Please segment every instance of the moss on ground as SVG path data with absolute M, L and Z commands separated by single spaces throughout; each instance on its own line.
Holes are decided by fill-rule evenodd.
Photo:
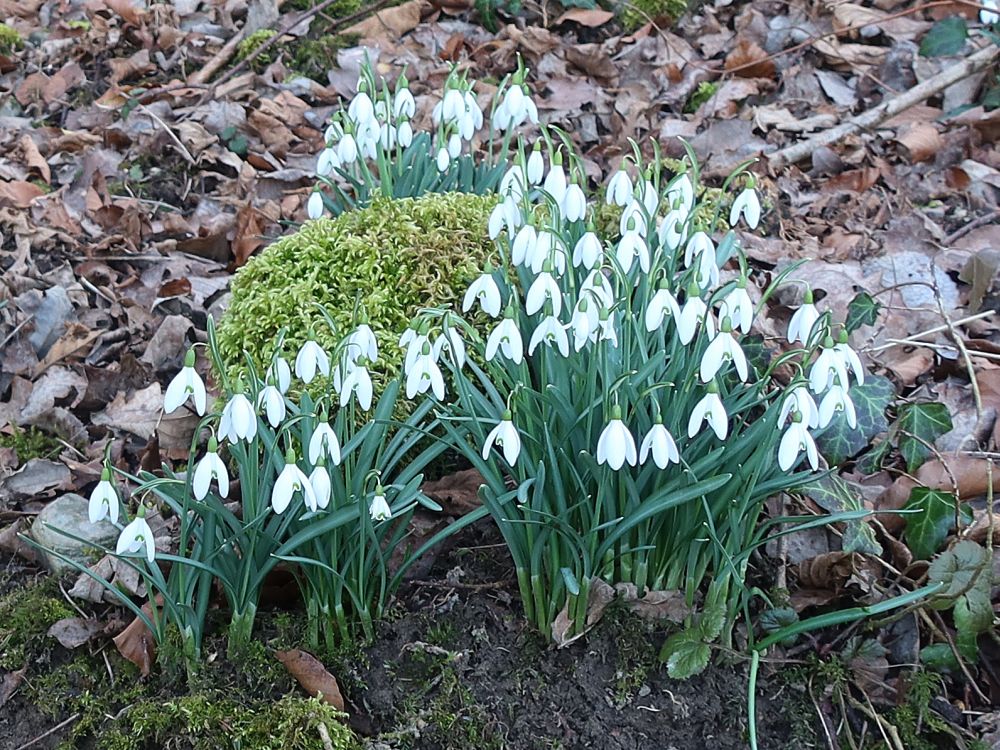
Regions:
M 17 454 L 19 466 L 34 458 L 49 458 L 59 453 L 63 445 L 55 438 L 36 427 L 30 427 L 24 430 L 12 424 L 12 434 L 0 433 L 0 448 L 13 448 Z
M 633 30 L 651 21 L 661 24 L 665 23 L 671 25 L 688 11 L 688 0 L 630 0 L 622 4 L 619 16 L 624 27 L 628 30 Z
M 77 615 L 58 592 L 57 580 L 47 577 L 8 592 L 0 600 L 0 669 L 8 671 L 18 670 L 32 661 L 36 653 L 44 648 L 49 628 L 59 620 Z
M 11 54 L 24 46 L 24 41 L 21 35 L 17 30 L 5 23 L 0 23 L 0 53 L 7 55 Z
M 270 29 L 261 29 L 251 34 L 239 43 L 235 56 L 237 61 L 242 61 L 249 57 L 259 48 L 275 36 L 276 32 Z M 274 46 L 269 51 L 263 52 L 253 59 L 250 66 L 257 71 L 261 71 L 274 61 Z
M 289 47 L 291 69 L 309 78 L 325 83 L 329 71 L 337 67 L 337 54 L 340 50 L 356 46 L 361 38 L 358 33 L 345 33 L 324 35 L 314 39 L 305 38 L 297 41 Z

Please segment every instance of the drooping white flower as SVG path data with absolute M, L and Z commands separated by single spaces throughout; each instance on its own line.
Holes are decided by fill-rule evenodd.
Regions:
M 510 198 L 515 204 L 520 202 L 528 188 L 529 184 L 525 169 L 520 163 L 515 162 L 507 170 L 502 177 L 497 192 L 505 197 L 505 199 Z
M 605 200 L 608 205 L 616 205 L 623 208 L 631 202 L 633 197 L 633 184 L 628 174 L 623 166 L 618 169 L 609 182 L 606 193 Z
M 818 394 L 823 392 L 835 382 L 848 383 L 847 367 L 843 358 L 835 349 L 831 337 L 827 337 L 819 355 L 811 367 L 809 374 L 809 381 L 811 390 Z
M 287 361 L 278 354 L 272 361 L 268 368 L 265 378 L 266 381 L 276 385 L 282 394 L 287 393 L 291 383 L 291 369 Z
M 418 357 L 423 353 L 425 344 L 429 344 L 429 338 L 425 327 L 421 326 L 419 330 L 412 327 L 406 329 L 400 338 L 399 346 L 405 350 L 404 365 L 404 371 L 408 372 L 411 368 Z
M 365 412 L 371 408 L 373 397 L 373 384 L 367 367 L 359 364 L 350 367 L 342 383 L 340 394 L 340 402 L 341 408 L 346 407 L 352 395 L 356 396 L 359 405 Z
M 506 226 L 505 217 L 506 219 L 504 203 L 500 202 L 491 211 L 488 222 L 488 235 L 491 240 L 495 240 L 500 234 Z
M 629 273 L 635 260 L 638 259 L 639 265 L 643 273 L 648 273 L 650 268 L 650 257 L 648 247 L 643 237 L 635 228 L 634 223 L 630 222 L 630 226 L 623 234 L 616 249 L 616 259 L 625 274 Z
M 703 325 L 707 333 L 710 337 L 714 335 L 715 331 L 714 321 L 705 302 L 701 299 L 696 286 L 692 286 L 688 291 L 687 297 L 680 313 L 677 324 L 678 336 L 682 344 L 687 345 L 692 341 L 699 328 Z
M 841 330 L 838 342 L 834 345 L 834 350 L 844 364 L 845 368 L 852 371 L 859 385 L 863 384 L 865 379 L 865 369 L 857 353 L 851 347 L 848 341 L 848 335 L 845 330 Z
M 409 120 L 404 120 L 396 126 L 396 140 L 400 147 L 407 148 L 412 144 L 413 138 L 413 130 Z
M 602 308 L 599 314 L 598 323 L 598 341 L 609 341 L 613 347 L 618 348 L 618 339 L 617 330 L 615 324 L 614 312 L 610 311 L 606 308 Z
M 319 509 L 324 509 L 328 507 L 330 501 L 332 490 L 332 483 L 328 472 L 325 465 L 321 464 L 315 466 L 308 478 L 312 491 L 311 497 L 305 494 L 304 498 L 307 508 L 311 511 L 315 512 Z
M 682 209 L 672 209 L 665 216 L 658 229 L 658 235 L 660 240 L 670 252 L 674 252 L 687 240 L 688 234 L 687 213 Z
M 511 263 L 516 266 L 524 264 L 526 260 L 534 257 L 536 247 L 538 240 L 538 235 L 534 226 L 529 223 L 520 228 L 514 238 L 511 248 Z
M 612 470 L 619 471 L 626 462 L 631 466 L 635 466 L 638 460 L 635 441 L 631 433 L 622 420 L 620 406 L 616 405 L 612 408 L 611 418 L 599 437 L 596 455 L 598 464 L 607 464 Z
M 566 187 L 560 206 L 560 211 L 565 221 L 570 222 L 582 221 L 586 214 L 586 198 L 580 185 L 574 181 Z
M 195 498 L 202 501 L 207 495 L 212 481 L 216 480 L 219 496 L 225 499 L 228 495 L 230 479 L 226 465 L 218 455 L 218 445 L 216 440 L 213 436 L 209 441 L 206 454 L 198 463 L 195 469 L 192 486 Z
M 353 133 L 345 133 L 338 143 L 336 152 L 338 158 L 343 165 L 349 165 L 354 163 L 358 157 L 358 145 Z
M 224 408 L 220 419 L 219 434 L 233 444 L 241 440 L 252 441 L 257 435 L 257 417 L 253 405 L 241 391 L 231 397 Z
M 685 247 L 684 262 L 685 267 L 691 268 L 695 262 L 700 262 L 702 255 L 708 254 L 714 257 L 715 253 L 715 246 L 708 234 L 703 231 L 696 231 L 688 241 Z
M 694 205 L 694 189 L 689 176 L 685 173 L 674 179 L 668 186 L 666 193 L 666 202 L 672 208 L 681 208 L 685 215 L 689 215 Z
M 355 361 L 362 356 L 370 362 L 375 362 L 378 357 L 378 344 L 377 339 L 373 331 L 367 322 L 362 322 L 350 335 L 347 343 L 348 353 L 352 360 Z
M 482 453 L 483 459 L 488 460 L 490 453 L 494 446 L 501 448 L 505 459 L 509 465 L 514 466 L 521 450 L 521 442 L 518 431 L 512 420 L 512 415 L 509 410 L 504 412 L 501 420 L 491 431 L 487 436 Z
M 724 319 L 721 329 L 713 338 L 703 354 L 700 365 L 700 375 L 703 382 L 707 383 L 713 380 L 726 363 L 731 361 L 734 365 L 741 382 L 746 382 L 748 375 L 748 364 L 744 353 L 732 332 L 728 319 Z
M 198 415 L 203 416 L 206 410 L 207 399 L 205 385 L 195 369 L 195 354 L 194 349 L 189 349 L 185 356 L 184 366 L 171 381 L 166 390 L 164 398 L 164 413 L 171 414 L 191 397 Z
M 294 365 L 294 370 L 297 377 L 307 384 L 313 380 L 318 370 L 321 374 L 328 377 L 330 373 L 330 363 L 328 355 L 316 341 L 311 337 L 303 344 L 297 354 Z
M 502 300 L 500 291 L 493 276 L 492 272 L 485 272 L 470 285 L 463 299 L 462 312 L 468 312 L 477 300 L 483 311 L 492 317 L 500 316 Z
M 271 426 L 277 428 L 284 419 L 286 415 L 286 407 L 283 395 L 277 387 L 269 384 L 262 388 L 257 399 L 257 409 L 263 408 L 267 419 Z
M 339 440 L 333 428 L 324 420 L 318 423 L 310 439 L 308 446 L 308 458 L 310 463 L 314 465 L 318 464 L 321 456 L 327 456 L 333 465 L 339 465 L 341 461 L 341 448 Z
M 142 550 L 149 564 L 153 564 L 155 557 L 155 542 L 152 531 L 143 515 L 143 509 L 141 505 L 137 516 L 122 530 L 116 544 L 116 555 L 134 554 Z
M 445 394 L 445 387 L 442 373 L 433 356 L 429 344 L 425 344 L 421 355 L 416 358 L 412 366 L 407 370 L 406 379 L 406 397 L 412 399 L 419 393 L 425 393 L 430 389 L 439 401 L 443 401 Z
M 979 12 L 979 18 L 981 23 L 988 25 L 1000 23 L 1000 6 L 996 0 L 980 0 L 981 8 Z
M 645 313 L 645 324 L 647 331 L 651 332 L 660 329 L 669 315 L 678 324 L 680 316 L 680 310 L 674 295 L 670 292 L 666 279 L 661 279 L 657 290 L 651 298 Z
M 318 176 L 327 177 L 333 173 L 335 169 L 340 168 L 340 161 L 336 150 L 332 148 L 325 148 L 320 154 L 317 160 L 316 171 Z M 312 216 L 309 218 L 317 218 Z
M 525 308 L 526 315 L 533 315 L 543 308 L 547 303 L 551 303 L 552 315 L 558 316 L 562 308 L 562 294 L 558 284 L 551 272 L 551 265 L 547 263 L 543 270 L 532 283 L 526 295 Z
M 818 451 L 815 443 L 800 415 L 797 413 L 793 415 L 793 420 L 782 436 L 778 450 L 778 464 L 782 471 L 789 471 L 796 463 L 799 455 L 802 451 L 806 452 L 807 458 L 813 470 L 818 470 Z
M 670 463 L 680 463 L 679 452 L 675 440 L 667 429 L 658 414 L 655 422 L 642 441 L 639 451 L 639 463 L 643 465 L 651 454 L 658 469 L 666 469 Z
M 613 290 L 608 279 L 600 268 L 595 268 L 588 276 L 580 288 L 580 297 L 591 296 L 599 302 L 604 307 L 610 308 L 614 306 L 614 295 Z
M 414 98 L 405 81 L 398 82 L 394 96 L 393 103 L 393 116 L 398 120 L 402 118 L 410 119 L 414 117 L 416 110 Z
M 359 91 L 352 100 L 348 108 L 348 116 L 357 124 L 363 124 L 375 118 L 375 110 L 373 102 L 367 92 L 363 91 Z
M 543 343 L 550 346 L 555 346 L 565 358 L 569 353 L 569 343 L 566 331 L 561 322 L 554 315 L 548 314 L 535 329 L 529 342 L 528 351 L 529 356 L 533 354 L 536 348 Z
M 648 227 L 644 206 L 634 198 L 623 211 L 619 221 L 619 228 L 621 235 L 632 229 L 636 230 L 644 239 L 647 235 Z
M 541 149 L 541 142 L 536 142 L 528 158 L 525 171 L 528 183 L 532 185 L 537 185 L 542 182 L 544 175 L 544 160 Z
M 541 272 L 546 263 L 550 263 L 557 273 L 561 276 L 565 271 L 567 260 L 565 247 L 562 240 L 558 235 L 551 231 L 544 229 L 538 232 L 534 250 L 525 260 L 525 265 L 531 268 L 532 272 L 537 274 Z
M 787 334 L 787 339 L 790 344 L 798 341 L 804 345 L 808 345 L 812 330 L 819 317 L 819 312 L 814 304 L 811 290 L 807 288 L 804 297 L 804 302 L 794 313 L 789 323 Z
M 598 310 L 593 301 L 581 296 L 576 305 L 570 324 L 570 328 L 573 332 L 574 340 L 574 350 L 579 351 L 589 342 L 596 342 L 600 323 Z
M 450 163 L 450 156 L 447 148 L 442 147 L 438 150 L 436 158 L 436 166 L 439 172 L 443 173 L 447 171 Z
M 572 261 L 574 267 L 582 266 L 589 270 L 594 268 L 600 263 L 603 253 L 603 249 L 600 241 L 592 228 L 589 228 L 579 239 L 574 247 Z
M 443 352 L 447 351 L 452 356 L 448 359 L 459 369 L 464 368 L 466 360 L 466 346 L 459 329 L 453 326 L 447 326 L 436 339 L 433 346 L 433 355 L 435 360 L 439 360 Z
M 746 289 L 746 280 L 741 278 L 737 284 L 720 302 L 720 318 L 729 317 L 734 326 L 746 334 L 750 332 L 754 317 L 754 307 L 751 299 Z
M 728 433 L 728 416 L 718 393 L 716 385 L 713 381 L 708 387 L 708 392 L 695 406 L 689 418 L 688 429 L 689 438 L 693 438 L 700 432 L 703 422 L 708 424 L 720 440 L 725 440 Z
M 454 133 L 448 138 L 447 149 L 448 153 L 451 159 L 456 159 L 461 155 L 462 139 L 458 133 Z
M 801 415 L 802 421 L 807 427 L 815 429 L 819 426 L 818 408 L 808 389 L 803 385 L 797 385 L 788 392 L 785 396 L 779 413 L 778 426 L 783 426 L 787 420 L 793 413 L 797 412 Z
M 826 427 L 832 420 L 837 412 L 844 412 L 848 425 L 854 430 L 857 426 L 856 409 L 847 389 L 839 381 L 831 385 L 820 403 L 818 420 L 820 429 Z
M 296 464 L 294 451 L 289 450 L 286 455 L 286 463 L 274 484 L 271 496 L 271 505 L 274 512 L 279 515 L 285 511 L 289 506 L 296 492 L 301 492 L 306 505 L 311 508 L 316 508 L 317 502 L 309 479 Z
M 376 491 L 369 508 L 371 519 L 377 523 L 392 518 L 392 511 L 386 499 L 382 486 L 378 484 Z
M 651 217 L 655 216 L 659 205 L 659 196 L 652 182 L 648 173 L 646 178 L 637 184 L 637 190 L 642 204 L 647 214 Z
M 733 202 L 731 209 L 729 220 L 730 227 L 735 227 L 741 216 L 741 214 L 750 229 L 756 229 L 758 225 L 761 212 L 761 208 L 758 197 L 755 190 L 751 187 L 746 187 Z
M 110 517 L 111 523 L 117 523 L 119 515 L 120 505 L 119 498 L 111 479 L 111 470 L 107 467 L 103 467 L 101 475 L 101 479 L 90 495 L 88 507 L 88 517 L 91 524 L 97 523 L 106 517 Z
M 565 173 L 562 164 L 561 152 L 556 152 L 552 160 L 549 171 L 544 180 L 543 185 L 543 190 L 551 196 L 556 205 L 561 205 L 567 188 L 567 182 Z

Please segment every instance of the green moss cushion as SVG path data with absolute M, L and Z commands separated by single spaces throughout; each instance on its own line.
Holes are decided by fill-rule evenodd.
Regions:
M 296 233 L 276 241 L 237 272 L 232 284 L 232 300 L 218 327 L 218 340 L 227 370 L 232 376 L 245 369 L 244 350 L 262 371 L 270 358 L 279 329 L 286 327 L 284 355 L 292 360 L 312 324 L 319 342 L 328 349 L 349 331 L 355 309 L 365 311 L 378 340 L 381 353 L 372 373 L 396 374 L 402 359 L 397 340 L 419 308 L 447 304 L 461 298 L 470 282 L 477 276 L 493 246 L 486 233 L 489 214 L 495 204 L 495 196 L 450 193 L 430 194 L 414 199 L 376 199 L 369 207 L 341 214 L 338 218 L 309 221 Z M 339 327 L 335 335 L 330 329 L 316 303 L 324 306 Z

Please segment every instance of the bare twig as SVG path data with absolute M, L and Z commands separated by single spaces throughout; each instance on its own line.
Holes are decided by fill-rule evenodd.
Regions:
M 20 746 L 15 750 L 26 750 L 29 748 L 34 746 L 43 740 L 80 718 L 80 713 L 75 713 L 67 719 L 48 730 L 44 733 L 26 743 Z
M 970 222 L 964 225 L 943 239 L 941 244 L 946 247 L 951 245 L 956 241 L 965 235 L 978 228 L 996 222 L 1000 219 L 1000 209 L 995 209 L 992 213 L 985 214 Z
M 991 65 L 1000 55 L 1000 46 L 991 44 L 898 96 L 894 97 L 850 120 L 820 133 L 811 138 L 779 150 L 767 156 L 768 168 L 774 172 L 809 157 L 816 149 L 829 146 L 840 141 L 847 136 L 878 125 L 883 122 L 944 90 L 953 84 Z

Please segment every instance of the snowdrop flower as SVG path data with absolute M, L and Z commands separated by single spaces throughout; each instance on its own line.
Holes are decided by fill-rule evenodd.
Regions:
M 713 256 L 715 255 L 715 246 L 708 234 L 703 231 L 697 231 L 691 237 L 686 244 L 684 258 L 684 264 L 686 268 L 691 268 L 696 260 L 700 262 L 700 258 L 706 254 Z
M 317 465 L 320 461 L 321 456 L 327 456 L 333 465 L 339 465 L 341 461 L 341 447 L 336 433 L 326 420 L 325 414 L 323 420 L 318 423 L 308 443 L 308 456 L 310 464 Z
M 226 498 L 228 494 L 229 488 L 229 475 L 226 466 L 217 453 L 218 447 L 217 441 L 214 436 L 209 439 L 206 455 L 197 464 L 193 478 L 193 491 L 196 499 L 201 500 L 205 498 L 210 488 L 211 483 L 214 479 L 217 483 L 219 497 Z
M 373 521 L 379 522 L 390 519 L 392 515 L 391 509 L 387 502 L 382 486 L 379 484 L 376 488 L 375 494 L 370 505 L 370 516 Z
M 396 126 L 386 122 L 381 128 L 379 142 L 383 149 L 388 151 L 394 148 L 397 140 L 397 130 Z
M 636 186 L 641 194 L 641 202 L 646 211 L 649 216 L 655 216 L 659 205 L 659 197 L 655 187 L 650 179 L 650 173 L 647 172 L 645 179 Z
M 643 205 L 634 199 L 631 203 L 624 209 L 620 218 L 619 225 L 620 233 L 622 234 L 633 229 L 645 238 L 647 234 L 648 227 Z
M 673 208 L 678 208 L 682 209 L 685 215 L 690 214 L 694 204 L 694 189 L 689 176 L 685 173 L 674 179 L 668 186 L 666 193 L 666 202 Z
M 750 332 L 754 316 L 754 307 L 746 288 L 746 279 L 741 277 L 734 288 L 722 300 L 720 304 L 720 318 L 729 317 L 737 328 L 745 334 Z
M 220 419 L 219 434 L 233 444 L 243 439 L 250 443 L 257 435 L 257 416 L 251 403 L 241 390 L 232 396 L 224 408 Z
M 747 186 L 733 202 L 731 209 L 729 220 L 730 226 L 734 228 L 742 215 L 748 226 L 752 230 L 757 228 L 759 221 L 761 212 L 761 208 L 758 197 L 752 186 Z
M 368 368 L 360 363 L 349 368 L 347 374 L 342 383 L 340 394 L 340 402 L 341 408 L 346 407 L 352 395 L 356 395 L 359 406 L 365 411 L 370 409 L 373 398 L 373 386 Z
M 106 517 L 110 517 L 112 524 L 117 523 L 119 515 L 120 504 L 118 495 L 111 480 L 111 470 L 106 465 L 102 470 L 101 479 L 90 495 L 88 507 L 88 517 L 91 524 L 97 523 Z
M 356 124 L 365 123 L 375 118 L 375 112 L 374 105 L 369 95 L 364 91 L 359 91 L 352 100 L 348 108 L 348 115 Z
M 633 185 L 629 176 L 623 164 L 613 176 L 609 182 L 606 193 L 605 198 L 607 205 L 616 205 L 623 208 L 631 203 L 633 196 Z
M 401 337 L 399 343 L 400 347 L 405 349 L 404 367 L 404 371 L 409 372 L 418 358 L 423 354 L 425 344 L 430 344 L 425 325 L 421 325 L 419 330 L 411 328 L 407 329 Z
M 528 158 L 525 173 L 529 184 L 533 185 L 537 185 L 542 182 L 544 174 L 544 160 L 541 150 L 541 141 L 535 143 L 531 153 Z
M 350 335 L 348 339 L 347 346 L 350 358 L 355 361 L 360 357 L 364 357 L 370 362 L 376 362 L 378 355 L 378 343 L 375 334 L 367 322 L 362 322 Z
M 844 412 L 848 425 L 853 429 L 857 428 L 856 410 L 848 391 L 838 380 L 829 389 L 819 405 L 819 415 L 818 420 L 820 429 L 826 427 L 832 420 L 836 413 Z
M 257 401 L 257 408 L 259 409 L 263 407 L 268 421 L 275 429 L 283 421 L 286 415 L 286 407 L 283 395 L 279 389 L 272 385 L 268 384 L 260 391 Z
M 534 273 L 540 273 L 547 262 L 551 262 L 553 267 L 560 275 L 565 273 L 566 263 L 566 252 L 565 247 L 560 237 L 551 231 L 547 230 L 540 230 L 537 235 L 537 239 L 533 251 L 525 260 L 525 265 L 531 268 Z
M 287 361 L 278 354 L 273 360 L 266 373 L 265 380 L 276 385 L 282 394 L 287 393 L 291 382 L 291 370 Z
M 989 25 L 997 24 L 1000 20 L 1000 14 L 997 0 L 980 0 L 980 4 L 984 7 L 980 8 L 979 17 L 981 23 Z
M 730 321 L 727 317 L 722 323 L 721 330 L 714 336 L 704 353 L 700 365 L 700 375 L 703 382 L 707 383 L 711 381 L 727 362 L 732 361 L 737 371 L 738 376 L 741 382 L 746 382 L 749 373 L 746 357 L 732 332 Z
M 692 283 L 688 291 L 687 298 L 680 312 L 677 324 L 678 336 L 682 344 L 687 345 L 692 341 L 699 327 L 703 324 L 709 336 L 713 336 L 715 332 L 714 323 L 706 304 L 701 298 L 696 284 Z
M 393 115 L 396 120 L 403 118 L 408 119 L 414 117 L 416 111 L 415 102 L 412 94 L 408 87 L 408 81 L 405 77 L 401 75 L 397 82 L 396 88 L 393 101 Z
M 652 332 L 662 327 L 668 315 L 676 322 L 680 319 L 680 311 L 677 301 L 669 289 L 666 278 L 660 280 L 657 291 L 653 295 L 645 312 L 645 324 L 647 331 Z
M 453 357 L 453 363 L 460 369 L 464 368 L 466 360 L 466 346 L 458 328 L 451 326 L 447 326 L 435 340 L 433 348 L 433 356 L 435 360 L 439 360 L 443 351 L 448 351 Z
M 543 343 L 550 346 L 555 345 L 563 357 L 567 357 L 569 353 L 569 343 L 566 331 L 560 321 L 550 312 L 535 329 L 529 342 L 528 351 L 529 356 L 533 354 L 538 345 Z
M 592 307 L 590 303 L 585 297 L 581 297 L 575 307 L 570 326 L 574 336 L 574 350 L 578 352 L 589 342 L 596 342 L 600 320 L 596 306 Z
M 778 421 L 779 427 L 784 425 L 789 416 L 796 412 L 800 414 L 802 422 L 810 428 L 817 428 L 819 424 L 817 405 L 806 387 L 802 385 L 797 385 L 788 392 L 783 401 Z
M 488 460 L 491 451 L 495 446 L 501 448 L 505 459 L 509 465 L 514 466 L 521 450 L 521 442 L 517 428 L 513 425 L 511 412 L 507 410 L 503 414 L 501 421 L 495 426 L 487 436 L 482 453 L 483 459 Z
M 488 222 L 488 235 L 491 240 L 495 240 L 500 234 L 506 226 L 504 206 L 503 202 L 496 205 L 491 211 Z
M 619 471 L 626 462 L 631 466 L 635 466 L 637 462 L 637 451 L 635 441 L 628 428 L 621 419 L 621 407 L 616 404 L 612 409 L 611 418 L 599 437 L 596 456 L 598 464 L 607 464 L 612 470 Z
M 657 415 L 654 424 L 642 441 L 639 451 L 639 463 L 643 465 L 651 454 L 656 465 L 659 469 L 666 469 L 670 463 L 679 463 L 680 459 L 677 446 L 671 434 L 663 424 L 661 415 Z
M 318 505 L 309 479 L 296 464 L 294 451 L 289 449 L 286 454 L 286 464 L 275 482 L 271 496 L 271 505 L 274 512 L 279 515 L 287 509 L 296 492 L 301 492 L 307 507 L 314 508 Z
M 462 309 L 463 313 L 468 312 L 477 300 L 483 311 L 492 317 L 499 316 L 501 309 L 501 294 L 492 273 L 492 269 L 488 268 L 483 274 L 476 279 L 466 292 L 463 300 Z
M 324 509 L 328 507 L 332 492 L 332 486 L 330 476 L 323 462 L 316 465 L 308 477 L 308 482 L 312 489 L 312 497 L 306 495 L 304 499 L 307 507 L 310 511 L 315 512 L 319 509 Z
M 650 268 L 650 257 L 647 245 L 642 235 L 636 230 L 634 220 L 630 219 L 628 227 L 621 237 L 616 250 L 616 259 L 625 274 L 629 273 L 636 258 L 638 258 L 639 266 L 643 273 L 648 273 Z
M 728 418 L 723 404 L 718 394 L 717 386 L 714 381 L 709 383 L 706 395 L 696 404 L 689 419 L 688 428 L 689 438 L 694 438 L 699 432 L 703 422 L 710 426 L 720 440 L 725 440 L 728 433 Z
M 450 163 L 450 156 L 447 148 L 442 147 L 438 150 L 436 158 L 436 164 L 438 171 L 442 173 L 447 171 Z
M 135 518 L 122 530 L 117 542 L 116 549 L 116 555 L 133 554 L 142 551 L 150 565 L 154 562 L 155 554 L 155 542 L 152 531 L 144 517 L 145 513 L 144 506 L 140 505 Z
M 834 350 L 844 364 L 845 368 L 853 372 L 859 385 L 864 384 L 865 371 L 864 367 L 858 355 L 851 347 L 848 342 L 848 335 L 846 330 L 841 330 L 836 344 Z
M 534 257 L 536 246 L 538 242 L 538 235 L 535 227 L 531 224 L 526 224 L 518 230 L 511 247 L 511 263 L 516 266 L 525 264 L 526 260 Z
M 406 379 L 406 397 L 412 399 L 419 393 L 426 393 L 429 389 L 440 402 L 445 398 L 445 388 L 442 373 L 433 356 L 429 344 L 424 343 L 422 354 L 417 357 L 412 366 L 408 369 Z
M 477 98 L 474 92 L 470 88 L 464 92 L 464 101 L 465 107 L 464 118 L 461 123 L 462 137 L 466 140 L 471 140 L 475 131 L 480 129 L 484 122 L 483 114 L 478 102 Z
M 461 154 L 462 142 L 460 135 L 455 133 L 448 138 L 447 150 L 451 159 L 457 159 L 460 154 Z
M 510 197 L 515 203 L 522 200 L 529 184 L 525 169 L 522 164 L 518 160 L 508 168 L 502 177 L 499 185 L 498 192 L 506 197 Z
M 326 177 L 330 175 L 341 165 L 335 149 L 331 148 L 325 148 L 320 154 L 317 160 L 316 173 L 322 177 Z
M 532 283 L 526 295 L 525 309 L 526 315 L 533 315 L 543 308 L 547 302 L 551 302 L 552 315 L 558 316 L 562 307 L 562 294 L 558 284 L 552 275 L 552 265 L 547 262 L 539 274 Z
M 543 182 L 543 189 L 552 199 L 557 205 L 561 205 L 567 189 L 567 182 L 565 173 L 563 169 L 561 152 L 558 151 L 553 155 L 550 169 Z
M 828 336 L 824 341 L 822 350 L 810 369 L 809 378 L 810 387 L 814 393 L 822 393 L 835 382 L 848 383 L 847 369 L 843 357 L 835 350 L 832 338 Z
M 590 274 L 581 286 L 580 291 L 581 297 L 588 294 L 592 296 L 601 303 L 602 306 L 610 308 L 614 305 L 614 294 L 609 281 L 601 269 L 595 268 Z
M 673 209 L 667 213 L 659 227 L 658 234 L 660 240 L 669 251 L 676 251 L 687 239 L 687 213 L 682 209 Z
M 488 337 L 485 352 L 486 361 L 492 361 L 499 352 L 516 364 L 520 364 L 523 359 L 524 344 L 521 334 L 513 318 L 513 310 L 509 307 L 504 318 L 493 330 Z
M 598 341 L 610 341 L 613 347 L 618 348 L 618 337 L 614 322 L 614 313 L 610 311 L 606 308 L 602 308 L 599 314 Z
M 574 247 L 572 261 L 574 267 L 582 266 L 587 269 L 592 269 L 599 264 L 603 253 L 603 249 L 601 243 L 596 234 L 592 225 L 590 225 L 585 233 L 579 238 Z
M 781 438 L 778 450 L 778 464 L 782 471 L 788 471 L 796 464 L 799 454 L 804 451 L 813 470 L 818 470 L 818 451 L 814 440 L 808 431 L 799 413 L 795 412 L 792 416 L 792 421 Z
M 328 377 L 330 373 L 330 363 L 328 355 L 310 334 L 309 338 L 302 345 L 295 359 L 294 370 L 297 377 L 307 384 L 313 380 L 318 369 L 321 374 Z
M 788 343 L 800 342 L 804 345 L 808 345 L 811 332 L 819 317 L 819 312 L 814 304 L 812 291 L 807 287 L 804 296 L 803 304 L 795 311 L 789 323 L 787 334 Z
M 560 211 L 565 221 L 570 222 L 580 221 L 585 217 L 587 204 L 585 196 L 582 189 L 578 183 L 574 181 L 565 190 L 562 201 L 560 203 Z
M 186 402 L 190 396 L 193 400 L 196 412 L 201 416 L 205 415 L 207 398 L 205 386 L 202 380 L 194 368 L 196 355 L 194 349 L 189 349 L 185 356 L 184 365 L 180 371 L 171 381 L 166 390 L 164 398 L 164 413 L 170 414 Z
M 343 165 L 349 165 L 354 163 L 358 157 L 358 145 L 353 134 L 348 131 L 340 140 L 337 146 L 337 157 Z
M 403 148 L 407 148 L 412 144 L 413 138 L 413 130 L 409 120 L 403 119 L 396 127 L 396 142 Z

